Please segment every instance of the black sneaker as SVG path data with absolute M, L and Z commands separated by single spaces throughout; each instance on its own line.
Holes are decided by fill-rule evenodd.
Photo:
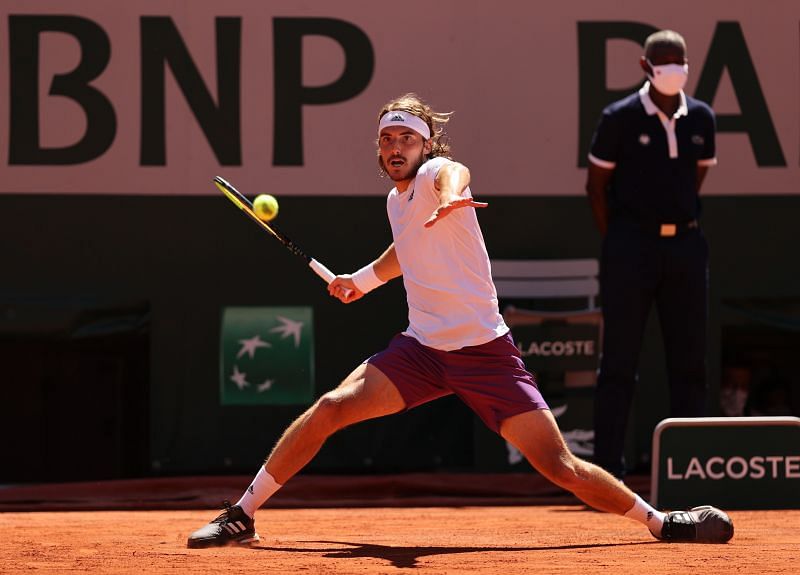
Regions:
M 726 513 L 711 506 L 692 507 L 689 511 L 675 511 L 668 513 L 665 519 L 659 539 L 670 542 L 725 543 L 732 538 L 734 531 L 733 523 Z
M 232 544 L 248 545 L 258 542 L 260 539 L 254 528 L 254 520 L 247 515 L 239 505 L 231 506 L 228 501 L 224 501 L 224 511 L 212 521 L 189 536 L 187 543 L 188 548 L 201 548 L 225 546 Z

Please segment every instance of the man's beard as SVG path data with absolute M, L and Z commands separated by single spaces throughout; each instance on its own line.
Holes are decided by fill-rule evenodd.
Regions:
M 401 176 L 395 176 L 391 174 L 388 170 L 385 170 L 387 174 L 394 181 L 401 181 L 413 178 L 416 174 L 419 169 L 426 160 L 424 153 L 421 153 L 415 162 L 407 161 L 407 166 L 410 166 L 406 174 Z

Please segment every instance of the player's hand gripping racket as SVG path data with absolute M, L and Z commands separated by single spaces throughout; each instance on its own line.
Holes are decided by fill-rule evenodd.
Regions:
M 328 284 L 336 278 L 335 274 L 322 264 L 304 252 L 290 239 L 283 234 L 273 225 L 262 220 L 255 214 L 252 203 L 231 184 L 221 177 L 216 176 L 213 181 L 220 191 L 224 193 L 226 197 L 254 222 L 278 240 L 292 253 L 304 259 L 312 270 Z M 351 290 L 346 290 L 346 295 L 349 296 Z

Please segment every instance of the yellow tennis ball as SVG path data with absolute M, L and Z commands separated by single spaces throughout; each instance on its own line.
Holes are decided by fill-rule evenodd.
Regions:
M 274 196 L 267 194 L 261 194 L 256 197 L 253 202 L 254 211 L 258 218 L 264 221 L 270 221 L 277 216 L 279 209 L 278 201 Z

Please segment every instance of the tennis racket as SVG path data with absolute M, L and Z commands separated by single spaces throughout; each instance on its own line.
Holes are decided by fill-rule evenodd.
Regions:
M 219 190 L 235 205 L 254 222 L 261 228 L 273 236 L 293 254 L 304 259 L 310 268 L 321 278 L 328 284 L 336 277 L 328 268 L 307 254 L 301 249 L 290 239 L 282 233 L 274 226 L 258 218 L 254 211 L 252 203 L 231 184 L 221 177 L 217 176 L 212 180 Z

